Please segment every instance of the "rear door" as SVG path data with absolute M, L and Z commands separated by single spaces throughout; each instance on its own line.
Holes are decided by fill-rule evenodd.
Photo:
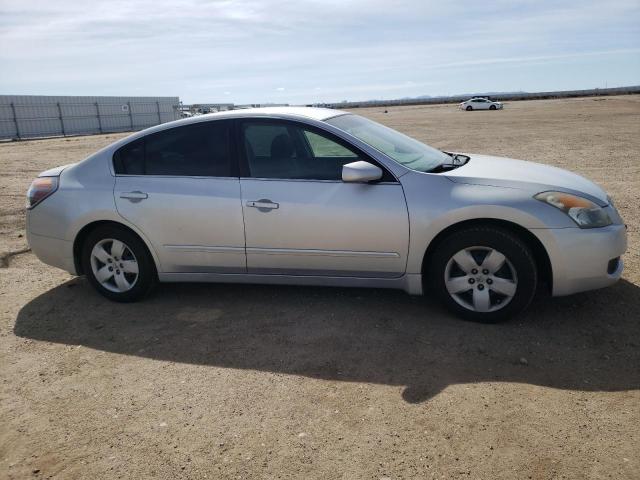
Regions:
M 346 183 L 341 180 L 342 165 L 360 160 L 374 161 L 343 141 L 319 129 L 295 122 L 274 119 L 264 120 L 242 120 L 239 130 L 241 148 L 245 151 L 241 181 L 246 237 L 248 272 L 258 274 L 369 277 L 389 278 L 402 276 L 405 272 L 409 235 L 408 215 L 402 185 L 386 170 L 382 181 L 374 183 Z
M 231 121 L 215 120 L 173 128 L 149 135 L 124 146 L 114 156 L 114 165 L 116 173 L 115 200 L 119 214 L 140 229 L 151 243 L 158 255 L 162 272 L 183 272 L 246 273 L 246 263 L 243 224 L 237 161 L 233 148 L 233 126 Z

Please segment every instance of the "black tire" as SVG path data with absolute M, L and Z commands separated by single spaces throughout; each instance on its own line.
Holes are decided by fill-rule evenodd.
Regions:
M 125 228 L 114 225 L 99 226 L 88 235 L 82 247 L 81 256 L 82 268 L 84 273 L 91 284 L 100 294 L 111 300 L 119 302 L 134 302 L 146 296 L 154 287 L 157 283 L 157 273 L 154 261 L 144 243 L 137 235 Z M 135 257 L 138 269 L 137 276 L 130 290 L 119 292 L 112 291 L 104 287 L 98 280 L 93 271 L 91 260 L 91 254 L 94 246 L 107 239 L 114 239 L 124 243 Z
M 494 105 L 490 105 L 489 109 L 491 110 L 495 110 L 498 108 Z
M 425 277 L 429 283 L 424 287 L 426 292 L 433 291 L 445 306 L 456 315 L 466 320 L 484 323 L 496 323 L 513 317 L 525 310 L 534 297 L 537 287 L 537 272 L 535 260 L 528 246 L 516 235 L 505 229 L 490 226 L 484 227 L 479 226 L 465 229 L 451 234 L 438 243 L 430 259 Z M 475 288 L 480 289 L 481 284 L 489 283 L 484 276 L 477 279 L 469 291 L 455 297 L 447 289 L 445 278 L 449 262 L 458 252 L 471 247 L 478 247 L 496 250 L 507 258 L 508 270 L 515 269 L 516 280 L 515 293 L 501 306 L 502 298 L 490 290 L 492 287 L 482 285 L 482 289 L 487 288 L 487 295 L 492 294 L 495 298 L 490 305 L 498 310 L 479 312 L 464 306 L 459 302 L 465 302 L 461 295 L 475 295 Z M 468 275 L 464 278 L 470 278 L 474 275 Z M 491 280 L 497 284 L 499 280 Z
M 473 107 L 469 105 L 469 106 L 466 107 L 466 111 L 472 111 L 473 109 Z

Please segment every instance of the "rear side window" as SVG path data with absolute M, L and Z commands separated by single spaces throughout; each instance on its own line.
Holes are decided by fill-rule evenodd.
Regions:
M 227 177 L 233 176 L 232 157 L 230 149 L 231 139 L 230 123 L 222 121 L 199 123 L 167 130 L 146 136 L 127 145 L 118 150 L 114 156 L 114 166 L 117 174 L 143 175 L 189 176 Z
M 125 174 L 140 175 L 144 174 L 145 167 L 144 150 L 144 139 L 140 139 L 126 145 L 118 150 L 114 155 L 114 165 L 116 174 Z

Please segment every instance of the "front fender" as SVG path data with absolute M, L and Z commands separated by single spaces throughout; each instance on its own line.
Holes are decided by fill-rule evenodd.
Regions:
M 407 274 L 421 274 L 423 258 L 426 250 L 435 237 L 447 228 L 462 222 L 481 219 L 506 221 L 531 230 L 555 228 L 577 228 L 570 218 L 558 210 L 532 198 L 529 192 L 514 188 L 461 184 L 454 183 L 442 176 L 416 173 L 407 175 L 401 178 L 407 200 L 410 223 L 410 235 Z

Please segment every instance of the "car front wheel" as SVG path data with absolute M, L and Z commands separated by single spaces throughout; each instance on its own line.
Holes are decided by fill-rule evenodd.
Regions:
M 467 106 L 466 109 L 466 111 L 472 111 L 473 109 L 473 107 L 471 106 Z
M 497 107 L 495 105 L 491 105 L 490 108 L 490 110 L 496 110 Z
M 122 302 L 129 302 L 138 300 L 146 295 L 156 283 L 157 275 L 153 261 L 143 242 L 134 234 L 126 229 L 115 226 L 104 226 L 96 229 L 89 234 L 83 246 L 82 255 L 82 264 L 83 270 L 92 286 L 100 293 L 111 300 Z
M 528 306 L 535 294 L 537 283 L 537 274 L 536 265 L 531 251 L 518 237 L 507 230 L 493 227 L 474 227 L 454 233 L 439 243 L 430 263 L 429 287 L 434 290 L 447 308 L 464 319 L 486 323 L 493 323 L 508 319 L 520 313 Z

